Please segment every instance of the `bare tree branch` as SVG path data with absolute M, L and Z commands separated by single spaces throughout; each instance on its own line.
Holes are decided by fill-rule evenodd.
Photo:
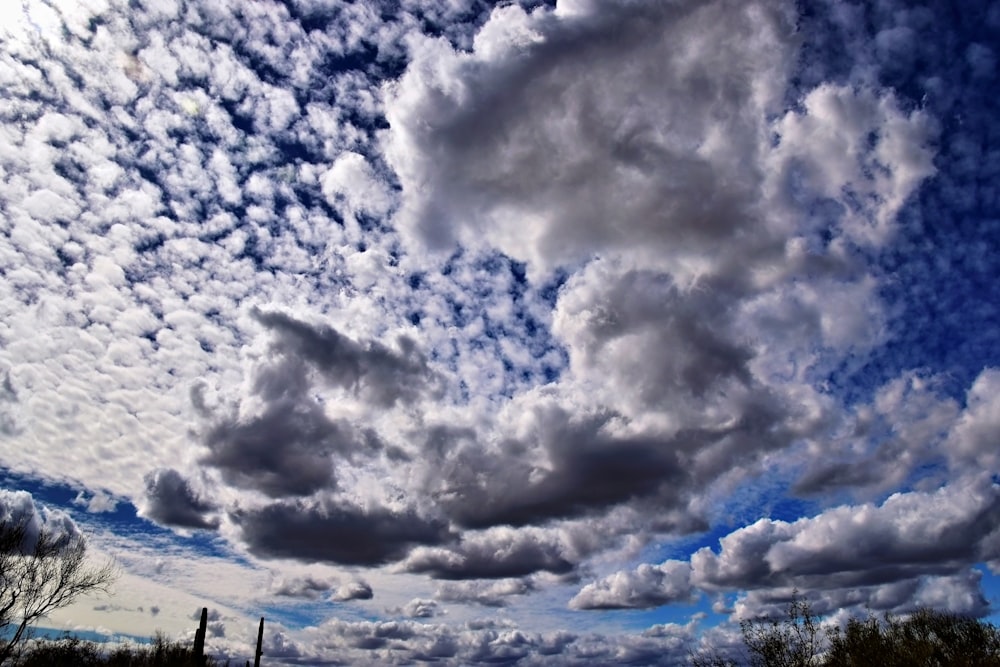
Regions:
M 31 545 L 27 519 L 21 521 L 0 523 L 0 637 L 0 665 L 8 660 L 27 637 L 27 632 L 42 618 L 54 611 L 70 604 L 80 596 L 93 593 L 107 593 L 118 574 L 116 566 L 111 562 L 95 567 L 88 566 L 86 559 L 86 541 L 79 535 L 54 534 L 42 529 Z

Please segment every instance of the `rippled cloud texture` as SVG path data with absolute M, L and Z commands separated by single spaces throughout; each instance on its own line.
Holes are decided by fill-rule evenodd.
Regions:
M 10 489 L 0 507 L 91 528 L 97 548 L 120 554 L 126 573 L 158 585 L 157 622 L 187 624 L 198 598 L 214 610 L 210 649 L 242 659 L 254 619 L 265 611 L 273 619 L 264 655 L 286 663 L 682 664 L 705 640 L 726 641 L 734 621 L 776 611 L 796 589 L 824 614 L 932 606 L 979 617 L 991 614 L 989 581 L 1000 564 L 1000 328 L 991 289 L 998 273 L 1000 152 L 996 149 L 998 4 L 916 9 L 909 3 L 738 1 L 397 2 L 30 0 L 4 9 L 0 41 L 0 461 L 9 478 L 74 489 L 73 507 L 43 509 L 38 498 Z M 130 633 L 128 617 L 101 616 L 102 606 L 84 623 Z

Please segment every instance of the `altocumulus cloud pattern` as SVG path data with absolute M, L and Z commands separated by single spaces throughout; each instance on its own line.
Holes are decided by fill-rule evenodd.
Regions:
M 994 295 L 1000 238 L 997 52 L 1000 4 L 756 0 L 559 2 L 250 0 L 28 0 L 0 9 L 0 417 L 1 513 L 91 534 L 92 549 L 118 558 L 125 583 L 110 604 L 78 603 L 50 621 L 135 635 L 189 631 L 195 609 L 212 608 L 209 651 L 243 659 L 261 613 L 269 617 L 265 656 L 284 664 L 682 664 L 703 645 L 731 643 L 738 620 L 780 612 L 794 590 L 833 619 L 867 609 L 904 613 L 921 605 L 982 617 L 991 614 L 1000 560 L 1000 326 Z

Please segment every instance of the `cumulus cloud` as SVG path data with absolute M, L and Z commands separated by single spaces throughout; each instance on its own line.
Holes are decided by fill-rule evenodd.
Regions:
M 561 631 L 545 632 L 523 631 L 495 623 L 471 623 L 456 628 L 437 622 L 409 620 L 351 622 L 340 620 L 330 620 L 311 630 L 296 647 L 299 652 L 315 656 L 317 660 L 333 657 L 350 660 L 352 664 L 403 664 L 416 661 L 430 661 L 450 665 L 521 662 L 525 664 L 569 665 L 598 662 L 612 664 L 679 666 L 688 662 L 690 649 L 696 646 L 694 635 L 697 622 L 686 625 L 664 624 L 644 634 L 627 635 L 615 639 L 600 633 L 584 634 Z
M 363 346 L 327 326 L 314 327 L 279 312 L 256 312 L 254 318 L 276 334 L 274 350 L 305 361 L 315 366 L 331 383 L 361 392 L 369 399 L 383 406 L 388 406 L 400 400 L 412 401 L 419 390 L 428 382 L 430 374 L 425 361 L 413 341 L 405 337 L 400 339 L 398 352 L 375 341 Z
M 881 583 L 993 557 L 993 518 L 1000 508 L 1000 488 L 981 476 L 963 484 L 956 483 L 931 493 L 917 492 L 893 494 L 883 504 L 833 508 L 815 517 L 790 523 L 762 520 L 721 540 L 722 549 L 717 557 L 707 550 L 698 551 L 692 558 L 696 581 L 706 586 L 731 585 L 750 587 L 763 583 L 757 577 L 800 578 L 804 581 L 821 574 L 827 582 Z
M 87 498 L 84 492 L 80 491 L 72 503 L 86 508 L 88 512 L 95 513 L 101 513 L 112 512 L 116 509 L 118 502 L 113 496 L 102 491 L 95 492 L 91 497 Z
M 25 491 L 11 491 L 0 488 L 0 525 L 9 526 L 23 526 L 24 530 L 21 545 L 12 545 L 25 554 L 34 549 L 40 535 L 44 532 L 57 544 L 63 544 L 82 537 L 82 532 L 73 519 L 65 512 L 36 504 L 32 495 Z
M 432 481 L 434 492 L 452 519 L 466 527 L 482 528 L 502 524 L 517 526 L 542 524 L 552 519 L 573 518 L 603 511 L 619 503 L 660 493 L 669 496 L 671 490 L 682 486 L 686 472 L 681 465 L 676 450 L 658 439 L 645 437 L 613 437 L 602 432 L 610 417 L 575 419 L 557 406 L 541 405 L 532 414 L 532 431 L 527 441 L 506 441 L 497 452 L 469 446 L 452 453 L 442 464 L 442 473 Z M 544 466 L 538 466 L 522 453 L 539 450 L 544 457 Z M 483 469 L 497 470 L 496 474 L 486 477 L 478 474 Z
M 194 489 L 189 480 L 172 468 L 164 468 L 152 471 L 145 476 L 146 492 L 145 502 L 140 511 L 142 515 L 152 520 L 166 525 L 184 528 L 207 529 L 216 529 L 219 525 L 219 518 L 210 515 L 218 511 L 219 507 Z
M 281 313 L 257 311 L 253 316 L 276 335 L 271 347 L 272 358 L 255 369 L 253 392 L 263 410 L 247 415 L 226 415 L 207 428 L 202 438 L 210 451 L 201 462 L 220 470 L 225 481 L 234 486 L 258 490 L 272 497 L 307 496 L 317 491 L 336 489 L 336 458 L 349 462 L 356 456 L 371 456 L 381 451 L 382 443 L 370 428 L 360 432 L 347 421 L 333 419 L 312 394 L 318 382 L 309 371 L 313 368 L 328 384 L 354 390 L 378 406 L 387 407 L 398 401 L 414 401 L 428 381 L 430 373 L 411 339 L 399 340 L 400 353 L 374 342 L 364 347 L 328 326 L 312 326 Z
M 501 528 L 465 537 L 458 545 L 446 547 L 417 547 L 401 565 L 407 572 L 424 573 L 438 579 L 483 579 L 516 577 L 543 571 L 559 574 L 570 572 L 574 567 L 574 555 L 571 548 L 562 540 L 560 535 L 538 531 L 522 531 Z
M 818 613 L 846 606 L 869 605 L 879 609 L 914 609 L 923 599 L 960 613 L 983 614 L 987 606 L 978 585 L 979 577 L 969 568 L 976 563 L 995 560 L 998 541 L 995 528 L 1000 489 L 989 477 L 981 475 L 928 492 L 895 493 L 879 505 L 840 506 L 791 522 L 764 518 L 720 538 L 718 552 L 706 546 L 692 554 L 689 562 L 672 560 L 656 565 L 642 564 L 635 570 L 617 572 L 582 588 L 569 604 L 576 609 L 651 607 L 690 598 L 698 591 L 709 593 L 747 591 L 734 611 L 736 615 L 781 613 L 794 589 L 816 600 Z
M 334 464 L 331 457 L 334 452 L 351 449 L 354 445 L 350 429 L 328 418 L 320 406 L 285 400 L 278 400 L 268 405 L 264 413 L 245 420 L 226 419 L 214 425 L 207 433 L 205 440 L 210 452 L 201 462 L 220 470 L 225 481 L 234 486 L 259 490 L 273 497 L 308 495 L 318 490 L 335 488 Z M 275 373 L 266 373 L 269 377 L 278 374 L 281 369 L 273 369 Z
M 977 378 L 967 393 L 966 408 L 958 422 L 952 430 L 947 445 L 947 452 L 960 464 L 971 464 L 985 470 L 998 470 L 997 448 L 1000 423 L 1000 370 L 991 368 L 983 371 Z
M 956 431 L 956 421 L 960 415 L 968 422 L 969 412 L 962 413 L 957 401 L 942 394 L 939 389 L 940 379 L 924 377 L 917 373 L 907 373 L 877 390 L 870 404 L 855 406 L 853 415 L 834 433 L 821 441 L 814 442 L 807 467 L 793 487 L 794 492 L 807 496 L 845 490 L 873 492 L 897 488 L 911 477 L 915 470 L 931 465 L 942 465 L 948 459 L 954 459 L 961 449 L 948 444 L 949 433 Z
M 396 511 L 386 508 L 365 508 L 332 502 L 309 502 L 298 500 L 276 502 L 257 508 L 235 509 L 230 516 L 240 530 L 240 536 L 251 552 L 262 557 L 295 559 L 311 562 L 327 562 L 348 565 L 376 566 L 403 558 L 409 550 L 416 545 L 439 544 L 448 538 L 447 526 L 439 521 L 422 517 L 413 510 Z
M 601 580 L 585 586 L 569 602 L 570 608 L 583 610 L 596 609 L 648 608 L 693 599 L 693 591 L 691 583 L 691 566 L 687 563 L 679 561 L 667 561 L 659 565 L 642 564 L 631 572 L 617 572 Z
M 372 587 L 366 582 L 360 579 L 356 579 L 338 586 L 331 598 L 336 601 L 365 600 L 372 599 L 374 595 Z
M 517 5 L 495 10 L 470 53 L 454 52 L 439 41 L 420 40 L 412 48 L 413 65 L 388 93 L 387 113 L 392 129 L 384 149 L 403 186 L 403 203 L 397 221 L 404 232 L 439 247 L 455 239 L 474 244 L 482 237 L 514 256 L 548 264 L 576 260 L 596 250 L 648 245 L 676 256 L 728 238 L 747 216 L 740 214 L 756 175 L 739 167 L 739 157 L 754 157 L 753 123 L 777 102 L 792 46 L 792 15 L 767 2 L 733 7 L 726 3 L 661 5 L 638 3 L 625 8 L 584 7 L 555 16 L 541 10 L 529 15 Z M 756 88 L 742 75 L 748 63 L 759 79 Z M 727 190 L 713 186 L 722 177 L 732 184 Z
M 503 607 L 507 605 L 510 597 L 526 595 L 536 590 L 536 586 L 530 578 L 508 578 L 491 581 L 447 581 L 439 585 L 435 594 L 435 598 L 447 602 L 454 602 L 468 604 L 475 604 L 488 607 Z
M 444 612 L 435 600 L 430 600 L 418 598 L 414 598 L 401 607 L 388 610 L 391 613 L 404 616 L 410 618 L 431 618 L 443 614 Z
M 965 569 L 949 575 L 924 575 L 891 583 L 805 591 L 782 587 L 752 590 L 740 595 L 729 611 L 734 619 L 778 619 L 787 617 L 789 603 L 794 599 L 804 599 L 816 615 L 830 615 L 844 611 L 863 614 L 873 611 L 897 614 L 909 614 L 921 608 L 932 608 L 962 615 L 981 617 L 989 614 L 990 606 L 982 591 L 980 584 L 982 573 L 974 569 Z
M 381 215 L 387 213 L 392 201 L 384 185 L 376 176 L 364 156 L 353 152 L 346 152 L 337 158 L 330 169 L 322 176 L 322 192 L 334 205 L 338 197 L 343 197 L 349 209 L 374 215 Z
M 333 588 L 334 584 L 329 581 L 314 578 L 310 576 L 277 579 L 272 585 L 271 592 L 278 596 L 316 600 L 321 598 Z

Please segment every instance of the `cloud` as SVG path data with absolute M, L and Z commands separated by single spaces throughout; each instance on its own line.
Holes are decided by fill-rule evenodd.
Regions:
M 878 608 L 913 608 L 918 599 L 952 601 L 956 611 L 979 614 L 987 608 L 969 567 L 976 563 L 995 560 L 999 543 L 994 525 L 1000 508 L 1000 487 L 982 475 L 927 492 L 894 493 L 880 505 L 840 506 L 791 522 L 763 518 L 720 538 L 717 552 L 706 546 L 692 554 L 689 562 L 671 560 L 659 565 L 642 565 L 634 571 L 621 571 L 584 587 L 570 603 L 576 609 L 651 607 L 689 598 L 696 592 L 750 591 L 736 611 L 745 616 L 747 608 L 760 609 L 763 601 L 776 594 L 773 609 L 778 610 L 792 589 L 826 602 L 831 610 L 849 605 L 871 604 Z M 886 596 L 896 600 L 890 605 Z
M 448 538 L 447 528 L 442 522 L 424 518 L 412 510 L 395 511 L 385 508 L 366 508 L 331 502 L 309 502 L 297 500 L 276 502 L 261 507 L 233 510 L 230 516 L 239 529 L 241 538 L 251 552 L 263 558 L 288 558 L 311 562 L 326 562 L 347 565 L 377 566 L 402 559 L 411 548 L 418 545 L 439 544 Z
M 333 453 L 355 447 L 350 429 L 329 419 L 320 406 L 299 401 L 279 399 L 269 404 L 264 413 L 245 420 L 224 419 L 212 426 L 205 435 L 205 442 L 210 451 L 201 461 L 220 470 L 225 481 L 232 486 L 258 490 L 272 497 L 305 496 L 319 490 L 335 488 Z M 274 379 L 282 369 L 262 371 L 261 376 Z
M 999 462 L 996 449 L 1000 428 L 1000 369 L 990 368 L 983 371 L 968 390 L 966 398 L 966 408 L 950 433 L 946 448 L 949 455 L 959 465 L 972 465 L 974 469 L 997 470 Z
M 536 587 L 532 580 L 528 578 L 509 578 L 492 581 L 450 581 L 444 582 L 439 585 L 435 594 L 435 598 L 442 601 L 478 605 L 495 608 L 507 606 L 510 597 L 527 595 L 535 591 Z
M 772 619 L 787 618 L 788 604 L 797 597 L 808 602 L 813 612 L 819 615 L 832 615 L 841 610 L 851 613 L 886 612 L 897 615 L 913 613 L 921 608 L 931 608 L 955 614 L 982 617 L 990 613 L 990 606 L 981 589 L 982 573 L 975 569 L 967 568 L 948 575 L 926 575 L 884 584 L 804 591 L 785 587 L 752 590 L 740 595 L 729 611 L 734 619 L 768 618 Z
M 325 580 L 316 579 L 310 576 L 277 579 L 272 585 L 271 591 L 274 595 L 312 600 L 320 599 L 333 588 L 333 583 Z
M 84 492 L 80 491 L 74 499 L 73 504 L 81 506 L 91 513 L 103 513 L 112 512 L 116 509 L 118 502 L 113 496 L 102 491 L 97 491 L 88 499 Z
M 198 493 L 179 472 L 171 468 L 162 468 L 149 472 L 144 479 L 146 487 L 145 501 L 140 511 L 141 515 L 162 524 L 184 528 L 205 529 L 216 529 L 219 525 L 219 519 L 209 515 L 219 510 L 218 506 Z
M 435 600 L 430 600 L 418 598 L 414 598 L 401 607 L 388 610 L 389 613 L 401 615 L 410 618 L 430 618 L 441 615 L 445 613 L 439 606 Z
M 254 368 L 253 394 L 263 408 L 258 414 L 225 416 L 210 426 L 202 435 L 209 452 L 201 461 L 220 470 L 229 485 L 261 491 L 271 497 L 307 496 L 317 491 L 336 489 L 336 463 L 351 462 L 356 456 L 369 457 L 382 450 L 382 443 L 371 428 L 360 432 L 345 420 L 333 420 L 312 392 L 319 390 L 309 368 L 315 369 L 328 384 L 358 391 L 364 400 L 371 400 L 375 406 L 388 407 L 399 401 L 409 402 L 417 399 L 431 374 L 412 341 L 400 338 L 398 353 L 376 342 L 363 346 L 327 326 L 313 326 L 280 313 L 255 311 L 254 318 L 275 334 L 269 361 Z M 198 406 L 205 400 L 196 396 Z
M 9 371 L 3 374 L 3 380 L 0 384 L 0 434 L 9 436 L 16 435 L 19 429 L 16 413 L 7 406 L 10 404 L 15 404 L 19 401 L 18 394 L 11 380 Z
M 257 312 L 254 317 L 276 335 L 274 350 L 306 361 L 315 366 L 330 383 L 360 392 L 368 399 L 384 407 L 399 401 L 412 402 L 431 378 L 426 363 L 412 340 L 402 337 L 398 342 L 400 348 L 397 352 L 375 341 L 363 346 L 327 326 L 314 326 L 277 312 Z
M 954 459 L 959 448 L 949 446 L 946 441 L 954 430 L 961 411 L 958 402 L 940 392 L 941 379 L 909 372 L 878 389 L 870 404 L 854 406 L 854 415 L 845 416 L 845 423 L 827 438 L 814 442 L 807 468 L 793 486 L 793 492 L 804 495 L 817 495 L 845 489 L 855 491 L 880 491 L 897 488 L 908 481 L 915 471 Z
M 481 528 L 504 524 L 515 526 L 540 525 L 552 519 L 574 518 L 600 512 L 625 501 L 654 495 L 680 485 L 685 473 L 675 452 L 664 443 L 652 438 L 613 438 L 601 432 L 610 417 L 574 419 L 556 406 L 540 406 L 533 416 L 535 431 L 526 442 L 508 441 L 495 453 L 469 447 L 455 452 L 442 462 L 443 470 L 433 491 L 450 517 L 464 527 Z M 544 467 L 532 465 L 528 458 L 517 454 L 541 450 L 546 458 Z M 483 469 L 496 471 L 486 478 L 480 474 Z
M 693 600 L 694 593 L 691 583 L 691 566 L 687 563 L 679 561 L 667 561 L 659 565 L 642 564 L 630 572 L 617 572 L 603 579 L 585 586 L 569 602 L 570 608 L 583 610 L 604 609 L 649 608 L 672 603 Z
M 337 601 L 364 600 L 372 599 L 374 596 L 372 588 L 368 583 L 359 579 L 345 583 L 338 587 L 330 599 Z
M 763 609 L 796 584 L 819 602 L 897 609 L 920 599 L 980 614 L 972 562 L 999 563 L 991 531 L 993 494 L 977 475 L 995 472 L 996 383 L 996 312 L 987 295 L 995 275 L 997 151 L 992 149 L 996 11 L 985 7 L 948 19 L 935 7 L 815 5 L 807 14 L 780 0 L 605 4 L 579 0 L 491 5 L 474 1 L 341 4 L 243 2 L 239 12 L 200 1 L 142 6 L 102 0 L 58 8 L 27 0 L 3 27 L 0 204 L 9 228 L 0 240 L 0 431 L 7 468 L 70 482 L 90 508 L 129 499 L 154 521 L 187 528 L 216 528 L 238 554 L 365 567 L 387 606 L 427 597 L 410 574 L 435 579 L 436 601 L 499 606 L 522 623 L 549 581 L 609 572 L 572 598 L 577 608 L 646 607 L 701 592 L 725 595 L 729 606 Z M 452 612 L 444 623 L 341 624 L 311 645 L 298 629 L 267 638 L 274 656 L 371 664 L 505 660 L 662 664 L 679 662 L 693 630 L 670 627 L 619 637 L 526 632 L 509 623 L 473 628 Z M 744 524 L 689 562 L 624 566 L 661 537 Z M 810 519 L 753 521 L 789 493 L 808 496 Z M 283 591 L 308 598 L 334 589 L 292 577 Z M 369 599 L 370 585 L 338 586 L 331 599 Z
M 464 537 L 458 545 L 445 547 L 419 547 L 413 550 L 401 566 L 405 571 L 427 574 L 436 579 L 495 579 L 521 576 L 541 571 L 562 574 L 572 571 L 575 565 L 573 550 L 566 545 L 558 534 L 550 534 L 543 531 L 514 530 L 505 528 L 498 528 L 487 532 Z
M 84 536 L 81 530 L 73 519 L 65 512 L 45 506 L 37 506 L 32 495 L 25 491 L 11 491 L 0 488 L 0 525 L 11 526 L 24 526 L 24 531 L 21 544 L 16 546 L 24 553 L 32 551 L 43 531 L 56 544 L 66 544 L 73 540 L 80 539 Z
M 737 531 L 721 541 L 722 549 L 717 560 L 706 549 L 692 556 L 696 581 L 709 586 L 732 581 L 741 572 L 760 573 L 764 576 L 799 577 L 806 581 L 817 575 L 829 582 L 881 583 L 919 574 L 946 571 L 953 567 L 995 557 L 993 544 L 994 520 L 1000 510 L 1000 488 L 982 477 L 944 487 L 932 493 L 896 493 L 879 506 L 870 505 L 832 508 L 813 518 L 802 519 L 787 525 L 772 521 L 773 530 L 759 522 L 749 529 L 746 543 Z M 754 574 L 737 585 L 752 587 Z
M 495 10 L 477 38 L 472 53 L 454 52 L 438 40 L 413 40 L 412 63 L 398 83 L 388 90 L 386 106 L 391 129 L 384 150 L 403 187 L 403 204 L 396 220 L 403 233 L 439 248 L 456 240 L 473 245 L 483 239 L 513 256 L 546 265 L 578 260 L 599 249 L 650 247 L 674 256 L 731 238 L 756 176 L 740 164 L 754 159 L 753 124 L 778 102 L 792 48 L 792 16 L 770 3 L 752 3 L 732 12 L 726 3 L 633 4 L 626 8 L 578 7 L 576 12 L 526 12 L 517 5 Z M 726 190 L 714 186 L 722 179 L 731 184 Z
M 404 664 L 417 661 L 431 661 L 451 665 L 484 664 L 520 662 L 529 664 L 569 665 L 591 663 L 678 666 L 688 663 L 690 649 L 694 647 L 695 624 L 681 625 L 665 624 L 648 633 L 623 635 L 615 638 L 599 633 L 585 634 L 560 631 L 546 632 L 526 631 L 494 623 L 475 623 L 454 627 L 438 622 L 421 620 L 373 621 L 351 622 L 337 619 L 328 621 L 310 631 L 296 648 L 316 661 L 332 658 L 349 661 L 353 664 Z
M 333 206 L 338 197 L 343 197 L 351 210 L 377 215 L 384 215 L 393 203 L 384 184 L 379 181 L 364 156 L 353 152 L 346 152 L 337 158 L 331 167 L 322 177 L 322 191 Z

